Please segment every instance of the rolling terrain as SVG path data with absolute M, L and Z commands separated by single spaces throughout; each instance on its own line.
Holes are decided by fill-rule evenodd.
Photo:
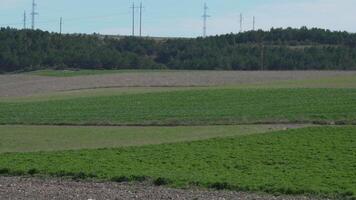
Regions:
M 21 74 L 0 75 L 0 101 L 6 97 L 25 97 L 49 95 L 57 93 L 61 96 L 66 92 L 79 92 L 87 90 L 91 93 L 101 92 L 97 89 L 113 89 L 108 92 L 112 93 L 118 90 L 125 90 L 146 89 L 150 91 L 160 88 L 167 89 L 181 88 L 188 89 L 196 87 L 246 87 L 257 87 L 268 88 L 272 87 L 301 88 L 356 88 L 356 72 L 352 71 L 268 71 L 261 72 L 255 71 L 172 71 L 168 70 L 154 71 L 113 71 L 107 70 L 77 71 L 59 70 L 60 71 L 47 70 Z
M 326 127 L 317 127 L 264 134 L 238 137 L 231 137 L 194 142 L 111 149 L 48 152 L 30 153 L 7 153 L 0 156 L 1 172 L 18 175 L 31 174 L 48 174 L 54 176 L 72 176 L 78 178 L 96 178 L 100 180 L 109 180 L 121 182 L 137 180 L 147 180 L 152 179 L 156 185 L 169 185 L 177 187 L 198 186 L 219 189 L 226 189 L 244 191 L 261 191 L 269 193 L 321 195 L 336 198 L 350 198 L 356 193 L 354 167 L 355 127 L 344 127 L 340 128 Z
M 115 71 L 111 74 L 107 71 L 46 71 L 0 76 L 0 175 L 0 183 L 17 182 L 17 186 L 6 188 L 0 186 L 0 196 L 15 195 L 14 190 L 33 185 L 33 191 L 41 190 L 40 184 L 58 186 L 68 193 L 68 199 L 74 193 L 68 185 L 72 185 L 87 194 L 101 187 L 120 187 L 128 198 L 127 190 L 134 190 L 147 199 L 147 188 L 153 187 L 157 198 L 165 194 L 174 199 L 178 199 L 177 194 L 182 198 L 213 199 L 217 196 L 235 199 L 356 199 L 356 193 L 356 159 L 356 73 L 343 71 L 250 72 L 204 71 Z M 76 185 L 68 179 L 79 181 Z M 59 197 L 53 192 L 50 197 Z

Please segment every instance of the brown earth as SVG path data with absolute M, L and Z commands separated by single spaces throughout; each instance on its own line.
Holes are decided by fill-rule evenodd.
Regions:
M 97 182 L 81 182 L 59 179 L 24 178 L 22 177 L 0 177 L 0 200 L 7 200 L 13 199 L 20 200 L 47 200 L 51 199 L 62 200 L 103 200 L 101 199 L 112 200 L 116 199 L 121 200 L 129 200 L 133 199 L 148 200 L 150 199 L 155 200 L 163 199 L 180 200 L 191 200 L 195 199 L 200 200 L 270 200 L 307 200 L 316 199 L 311 197 L 291 196 L 275 196 L 264 194 L 257 194 L 241 192 L 223 191 L 218 191 L 191 189 L 184 190 L 180 189 L 171 189 L 164 187 L 153 186 L 146 183 L 119 183 Z
M 277 72 L 273 71 L 256 72 L 244 71 L 193 71 L 171 72 L 154 72 L 146 73 L 142 72 L 130 73 L 121 73 L 106 75 L 96 75 L 72 77 L 48 77 L 24 74 L 10 75 L 0 75 L 0 97 L 15 97 L 28 96 L 53 92 L 97 88 L 120 87 L 170 87 L 179 86 L 183 87 L 194 86 L 213 86 L 234 85 L 243 84 L 262 83 L 274 81 L 297 80 L 315 79 L 339 76 L 356 75 L 355 71 L 351 72 L 341 71 L 281 71 Z

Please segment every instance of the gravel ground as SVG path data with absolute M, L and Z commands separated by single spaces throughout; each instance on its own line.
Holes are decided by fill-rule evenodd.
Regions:
M 0 97 L 15 97 L 28 96 L 53 92 L 86 89 L 112 87 L 156 87 L 179 86 L 212 86 L 231 85 L 255 83 L 261 83 L 273 81 L 315 79 L 335 76 L 356 75 L 355 71 L 351 72 L 341 71 L 281 71 L 277 72 L 273 71 L 258 72 L 240 71 L 203 71 L 199 72 L 195 71 L 189 72 L 183 71 L 181 72 L 155 72 L 145 73 L 141 72 L 131 73 L 122 73 L 106 75 L 96 75 L 72 77 L 48 77 L 22 74 L 14 75 L 0 75 Z
M 161 199 L 194 200 L 192 199 L 211 200 L 226 200 L 230 199 L 239 200 L 309 200 L 314 199 L 309 197 L 302 197 L 282 196 L 276 197 L 263 194 L 256 194 L 239 192 L 221 191 L 197 190 L 189 190 L 171 189 L 164 187 L 151 186 L 147 184 L 127 183 L 108 183 L 86 182 L 78 182 L 66 180 L 56 179 L 24 178 L 22 177 L 0 177 L 0 200 L 48 200 L 52 199 L 61 200 L 90 200 L 88 199 L 97 200 L 111 200 L 118 199 L 122 200 L 131 199 L 141 199 L 139 200 L 152 199 L 157 200 Z

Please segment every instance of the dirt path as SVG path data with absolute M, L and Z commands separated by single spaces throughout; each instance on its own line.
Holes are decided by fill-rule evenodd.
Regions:
M 166 87 L 181 86 L 185 87 L 190 86 L 213 86 L 232 85 L 258 83 L 262 83 L 274 81 L 296 80 L 317 79 L 337 76 L 356 75 L 355 71 L 351 72 L 339 71 L 281 71 L 277 72 L 273 71 L 258 72 L 240 71 L 194 71 L 168 72 L 155 72 L 145 73 L 141 72 L 133 73 L 122 73 L 106 75 L 96 75 L 73 77 L 47 77 L 21 74 L 17 75 L 0 75 L 0 97 L 17 97 L 34 95 L 39 94 L 44 94 L 52 92 L 65 91 L 94 88 L 117 87 Z
M 66 180 L 54 179 L 25 178 L 15 177 L 0 177 L 0 199 L 5 200 L 47 200 L 51 199 L 62 200 L 90 200 L 88 199 L 99 200 L 105 199 L 110 200 L 118 199 L 122 200 L 131 199 L 138 199 L 142 200 L 151 199 L 157 200 L 161 199 L 194 200 L 192 199 L 210 200 L 208 199 L 215 200 L 231 199 L 238 200 L 310 200 L 314 198 L 302 197 L 281 196 L 277 197 L 263 194 L 256 194 L 239 192 L 221 191 L 195 190 L 189 190 L 171 189 L 163 187 L 150 186 L 146 184 L 114 183 L 78 182 Z

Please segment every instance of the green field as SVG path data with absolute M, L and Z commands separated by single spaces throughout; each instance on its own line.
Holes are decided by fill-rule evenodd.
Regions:
M 114 180 L 118 181 L 137 180 L 149 177 L 157 184 L 168 184 L 175 187 L 198 186 L 220 189 L 225 189 L 253 191 L 262 191 L 270 193 L 297 194 L 306 194 L 336 198 L 347 199 L 356 198 L 356 167 L 355 163 L 356 151 L 356 127 L 317 127 L 283 131 L 265 134 L 231 137 L 201 141 L 172 144 L 153 145 L 141 147 L 130 147 L 113 149 L 67 151 L 30 153 L 3 153 L 0 157 L 0 172 L 8 174 L 37 174 L 57 176 L 73 176 L 77 178 L 89 177 L 104 180 Z
M 43 101 L 62 100 L 78 98 L 89 97 L 117 96 L 121 95 L 140 94 L 150 93 L 163 92 L 180 91 L 187 90 L 206 89 L 210 88 L 198 87 L 132 87 L 121 87 L 119 88 L 108 88 L 90 89 L 86 89 L 66 91 L 54 92 L 48 93 L 29 96 L 15 97 L 0 97 L 0 102 L 12 102 L 10 103 L 19 102 L 30 102 Z
M 206 89 L 204 90 L 194 90 L 120 95 L 76 98 L 70 99 L 27 102 L 0 102 L 0 124 L 69 125 L 196 125 L 219 124 L 243 124 L 266 123 L 278 123 L 282 122 L 293 123 L 325 123 L 334 122 L 342 124 L 348 124 L 355 123 L 356 117 L 356 89 Z
M 107 148 L 131 146 L 140 146 L 154 144 L 170 143 L 188 141 L 202 140 L 212 138 L 256 134 L 264 133 L 276 130 L 281 130 L 291 126 L 283 125 L 242 125 L 238 126 L 221 126 L 167 127 L 67 127 L 45 126 L 0 126 L 1 133 L 0 146 L 0 153 L 9 152 L 23 152 L 44 151 L 65 150 L 86 149 Z M 304 126 L 292 126 L 293 129 Z
M 233 85 L 198 87 L 141 87 L 88 89 L 69 91 L 49 92 L 31 96 L 6 96 L 6 91 L 0 100 L 0 174 L 21 176 L 26 175 L 55 176 L 79 179 L 91 178 L 98 181 L 147 181 L 157 185 L 185 188 L 205 188 L 255 192 L 265 192 L 273 194 L 308 195 L 315 197 L 328 197 L 332 199 L 356 199 L 356 118 L 356 76 L 336 76 L 316 79 L 282 81 L 250 82 Z M 125 71 L 94 70 L 64 71 L 43 70 L 29 73 L 33 75 L 64 77 L 121 73 Z M 127 73 L 142 73 L 139 71 L 127 71 Z

